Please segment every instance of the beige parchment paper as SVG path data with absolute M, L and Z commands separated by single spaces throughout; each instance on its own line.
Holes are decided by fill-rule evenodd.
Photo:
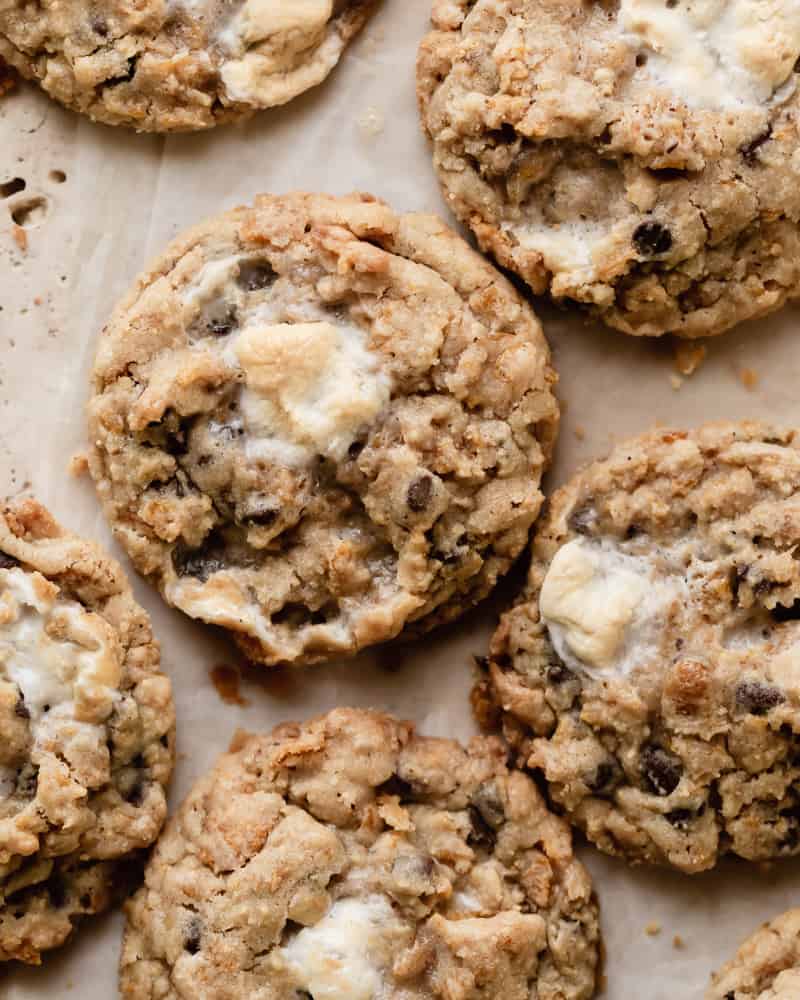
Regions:
M 0 495 L 34 492 L 70 528 L 100 540 L 125 562 L 102 519 L 89 480 L 68 475 L 68 458 L 85 446 L 86 381 L 97 335 L 115 302 L 143 266 L 180 229 L 265 190 L 371 191 L 401 210 L 430 210 L 449 218 L 437 187 L 415 108 L 413 69 L 417 45 L 428 24 L 429 0 L 383 0 L 382 8 L 327 83 L 284 109 L 207 134 L 166 138 L 137 135 L 92 124 L 61 109 L 30 86 L 0 101 L 0 184 L 20 176 L 27 188 L 0 200 Z M 380 707 L 416 721 L 427 733 L 467 738 L 474 730 L 468 707 L 472 655 L 484 653 L 497 610 L 490 605 L 415 647 L 391 647 L 339 664 L 242 680 L 243 706 L 224 704 L 210 679 L 211 667 L 238 662 L 231 647 L 215 633 L 167 608 L 145 582 L 133 580 L 138 598 L 150 612 L 176 692 L 180 756 L 171 795 L 173 808 L 240 727 L 259 729 L 344 704 Z M 555 355 L 565 409 L 560 442 L 547 488 L 561 484 L 581 463 L 606 453 L 613 442 L 657 423 L 686 426 L 710 419 L 760 417 L 800 424 L 800 309 L 787 309 L 768 321 L 750 324 L 709 343 L 707 361 L 679 384 L 671 343 L 638 341 L 538 303 L 537 307 Z M 580 853 L 593 873 L 602 908 L 608 1000 L 674 1000 L 701 996 L 709 975 L 758 923 L 800 902 L 800 863 L 790 862 L 762 870 L 732 861 L 699 878 L 626 866 L 582 845 Z M 116 996 L 116 968 L 122 922 L 119 912 L 83 925 L 71 943 L 38 968 L 0 970 L 0 996 L 6 1000 L 107 1000 Z M 14 238 L 12 214 L 25 221 L 26 249 Z

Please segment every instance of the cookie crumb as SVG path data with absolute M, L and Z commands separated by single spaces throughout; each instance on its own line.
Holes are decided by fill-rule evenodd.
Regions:
M 582 425 L 578 425 L 574 428 L 573 433 L 577 440 L 581 441 L 585 440 L 586 434 L 585 429 Z
M 682 937 L 676 934 L 673 939 L 673 947 L 676 949 L 682 949 L 685 947 L 685 943 Z
M 210 677 L 221 700 L 226 704 L 244 707 L 251 703 L 241 695 L 240 689 L 241 675 L 238 668 L 225 664 L 219 664 L 210 669 Z
M 378 108 L 374 106 L 370 106 L 362 111 L 357 120 L 358 127 L 364 137 L 369 138 L 375 137 L 384 131 L 385 123 L 385 117 L 382 111 Z
M 21 252 L 26 253 L 28 248 L 28 238 L 25 229 L 17 224 L 13 224 L 11 232 L 13 238 Z
M 748 391 L 753 391 L 758 386 L 759 380 L 759 375 L 753 368 L 745 367 L 738 370 L 738 376 L 741 383 Z
M 672 373 L 669 377 L 672 388 L 676 391 L 680 390 L 684 381 L 682 377 L 676 374 Z
M 79 478 L 87 473 L 89 467 L 88 454 L 85 452 L 77 452 L 69 458 L 68 467 L 68 471 L 69 475 L 75 478 Z
M 707 349 L 705 345 L 692 341 L 684 341 L 675 344 L 674 356 L 675 366 L 678 372 L 685 376 L 691 376 L 699 367 L 707 356 Z
M 661 932 L 662 928 L 659 922 L 651 921 L 646 925 L 644 929 L 646 934 L 651 937 L 658 936 Z

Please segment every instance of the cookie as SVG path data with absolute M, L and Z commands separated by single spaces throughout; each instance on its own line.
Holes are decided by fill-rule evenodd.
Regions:
M 589 466 L 553 496 L 533 543 L 530 575 L 518 605 L 505 615 L 493 639 L 487 672 L 475 693 L 475 705 L 486 724 L 498 714 L 522 764 L 544 775 L 553 801 L 603 850 L 635 862 L 659 863 L 691 873 L 711 868 L 728 851 L 755 862 L 800 854 L 800 564 L 795 556 L 800 539 L 800 440 L 794 432 L 745 423 L 710 425 L 691 432 L 658 430 L 617 447 L 608 459 Z
M 532 779 L 506 767 L 506 749 L 497 738 L 476 738 L 466 750 L 454 741 L 419 737 L 412 726 L 376 712 L 342 709 L 303 724 L 286 723 L 264 737 L 238 733 L 229 751 L 196 786 L 169 824 L 147 868 L 145 885 L 127 905 L 127 925 L 121 960 L 121 994 L 133 1000 L 216 998 L 365 1000 L 457 997 L 461 1000 L 573 1000 L 593 996 L 599 949 L 598 915 L 587 871 L 573 856 L 569 826 L 548 811 Z
M 18 960 L 38 965 L 42 952 L 63 944 L 79 918 L 105 910 L 124 887 L 139 855 L 154 842 L 166 817 L 165 789 L 174 759 L 174 713 L 169 680 L 159 671 L 159 654 L 146 613 L 137 605 L 120 567 L 93 544 L 64 531 L 39 503 L 27 499 L 0 510 L 0 961 Z
M 336 65 L 346 45 L 365 23 L 378 0 L 173 0 L 106 0 L 90 5 L 78 0 L 32 6 L 21 0 L 2 0 L 0 7 L 0 56 L 62 104 L 106 124 L 131 126 L 141 131 L 166 132 L 204 130 L 222 122 L 246 118 L 257 110 L 280 105 L 322 82 Z
M 233 633 L 250 659 L 268 664 L 313 662 L 393 638 L 407 625 L 418 631 L 451 619 L 484 596 L 523 548 L 542 501 L 539 484 L 559 421 L 548 349 L 534 314 L 508 282 L 435 217 L 397 214 L 372 198 L 295 194 L 260 199 L 201 225 L 173 243 L 124 299 L 99 341 L 90 411 L 91 470 L 113 531 L 140 571 L 154 581 L 172 606 Z
M 423 41 L 418 62 L 418 93 L 425 130 L 433 142 L 435 167 L 451 209 L 473 230 L 483 248 L 524 279 L 538 295 L 547 292 L 557 301 L 577 303 L 612 327 L 634 335 L 708 336 L 777 309 L 800 289 L 800 159 L 798 148 L 800 13 L 793 0 L 620 0 L 619 4 L 591 0 L 433 0 L 433 32 Z
M 800 910 L 794 909 L 764 925 L 743 944 L 732 961 L 712 977 L 712 984 L 706 992 L 704 1000 L 793 1000 L 800 995 Z

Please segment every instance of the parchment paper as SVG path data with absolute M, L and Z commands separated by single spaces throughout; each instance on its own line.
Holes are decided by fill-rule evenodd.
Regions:
M 262 114 L 244 126 L 220 128 L 209 134 L 162 139 L 94 125 L 61 109 L 29 85 L 0 102 L 0 184 L 21 176 L 27 189 L 0 201 L 0 495 L 32 491 L 70 528 L 100 540 L 125 562 L 109 535 L 89 481 L 68 476 L 67 459 L 85 446 L 84 404 L 95 339 L 113 305 L 142 267 L 182 228 L 265 190 L 371 191 L 401 210 L 432 210 L 447 218 L 415 110 L 413 69 L 417 45 L 428 24 L 429 0 L 384 0 L 384 6 L 326 84 L 282 110 Z M 416 647 L 390 647 L 343 664 L 243 680 L 244 706 L 224 704 L 208 675 L 213 665 L 238 663 L 231 646 L 214 632 L 167 608 L 153 590 L 134 577 L 136 595 L 152 616 L 177 701 L 180 757 L 170 799 L 173 808 L 241 726 L 265 730 L 279 721 L 309 715 L 343 704 L 380 707 L 414 720 L 428 733 L 466 738 L 474 731 L 467 702 L 472 655 L 484 653 L 497 609 L 489 605 Z M 710 419 L 756 416 L 799 423 L 800 354 L 796 339 L 800 313 L 796 308 L 710 341 L 708 359 L 694 375 L 677 385 L 671 343 L 638 341 L 538 303 L 537 307 L 555 353 L 565 410 L 559 447 L 547 487 L 558 485 L 584 461 L 607 453 L 611 442 L 659 423 L 686 426 Z M 758 923 L 800 902 L 800 863 L 787 862 L 765 871 L 730 861 L 704 877 L 630 868 L 582 845 L 602 905 L 608 1000 L 671 1000 L 701 996 L 709 975 Z M 122 919 L 117 912 L 83 925 L 71 943 L 38 968 L 0 971 L 0 996 L 10 1000 L 113 999 Z M 11 216 L 33 198 L 45 199 L 28 217 L 26 253 L 13 237 Z

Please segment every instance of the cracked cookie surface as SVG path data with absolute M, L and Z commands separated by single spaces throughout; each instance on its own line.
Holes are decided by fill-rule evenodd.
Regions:
M 793 1000 L 800 995 L 800 909 L 794 909 L 764 925 L 742 944 L 735 957 L 722 969 L 712 977 L 712 984 L 705 994 L 705 1000 Z
M 341 709 L 303 724 L 285 723 L 266 736 L 238 734 L 230 750 L 196 786 L 168 826 L 148 866 L 145 885 L 127 905 L 127 925 L 121 960 L 121 994 L 132 999 L 296 1000 L 310 996 L 332 1000 L 408 1000 L 458 997 L 462 1000 L 576 1000 L 593 996 L 599 949 L 598 917 L 588 873 L 573 856 L 569 826 L 549 812 L 530 777 L 506 769 L 506 749 L 497 738 L 475 738 L 466 750 L 454 741 L 422 738 L 412 726 L 376 712 Z
M 35 11 L 25 0 L 0 0 L 0 56 L 63 104 L 106 124 L 131 126 L 142 131 L 170 132 L 206 129 L 222 122 L 248 117 L 256 110 L 280 105 L 322 82 L 335 67 L 346 45 L 366 21 L 378 0 L 145 0 L 105 0 L 90 6 L 77 0 L 39 5 Z
M 251 660 L 267 663 L 312 662 L 393 638 L 407 625 L 417 631 L 451 619 L 486 595 L 523 548 L 541 504 L 540 479 L 559 421 L 548 349 L 535 315 L 503 277 L 433 216 L 397 215 L 366 195 L 343 198 L 297 194 L 263 198 L 200 226 L 174 243 L 123 301 L 99 341 L 90 411 L 90 468 L 114 532 L 139 569 L 159 586 L 167 601 L 192 616 L 230 630 Z
M 746 423 L 710 425 L 691 432 L 658 430 L 617 447 L 608 459 L 589 466 L 554 495 L 534 539 L 528 584 L 518 604 L 504 616 L 493 639 L 486 675 L 473 693 L 478 714 L 486 723 L 499 721 L 523 764 L 544 774 L 552 800 L 603 850 L 635 862 L 666 864 L 691 873 L 711 868 L 728 851 L 754 861 L 800 854 L 800 568 L 795 553 L 800 541 L 800 441 L 793 432 Z
M 169 680 L 159 671 L 159 654 L 146 613 L 136 604 L 122 570 L 95 545 L 64 531 L 39 503 L 27 499 L 0 510 L 0 961 L 40 962 L 42 952 L 62 944 L 80 917 L 106 909 L 124 886 L 131 861 L 154 842 L 166 817 L 165 788 L 172 770 L 174 754 L 174 712 Z
M 433 0 L 433 32 L 423 41 L 418 62 L 418 91 L 424 126 L 433 143 L 435 167 L 451 209 L 474 230 L 482 247 L 526 280 L 535 293 L 582 304 L 610 325 L 633 335 L 715 335 L 746 319 L 763 316 L 797 295 L 800 284 L 800 155 L 798 151 L 800 12 L 792 0 L 642 0 L 477 0 Z

